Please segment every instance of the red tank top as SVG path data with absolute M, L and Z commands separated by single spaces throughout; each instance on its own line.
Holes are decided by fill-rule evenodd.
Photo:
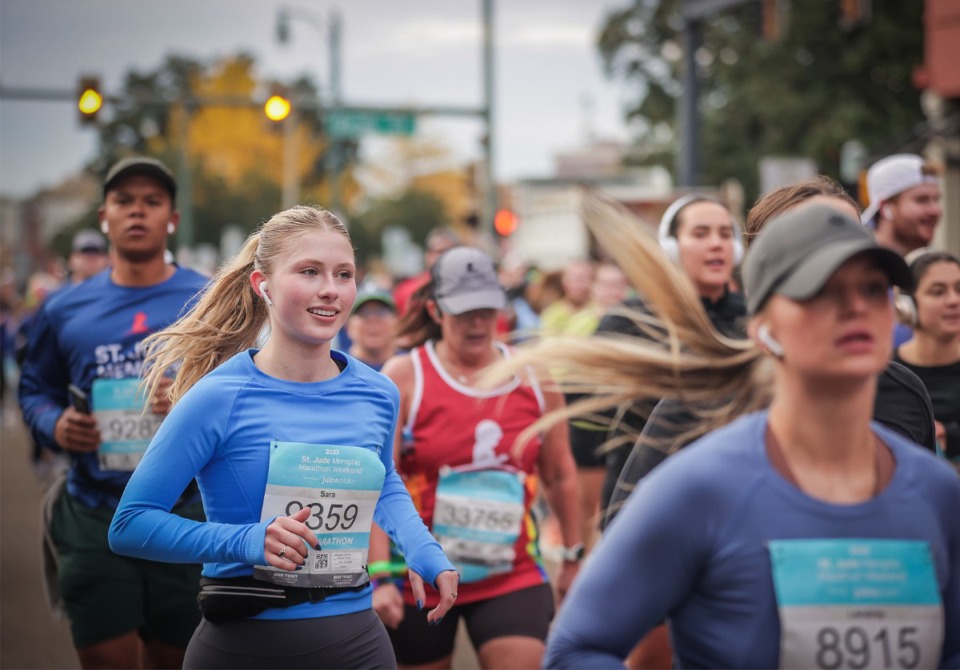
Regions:
M 542 415 L 544 404 L 541 390 L 533 377 L 528 384 L 515 379 L 493 390 L 483 391 L 460 384 L 443 369 L 431 341 L 409 353 L 414 367 L 414 393 L 404 429 L 399 468 L 421 516 L 460 571 L 462 580 L 457 592 L 459 605 L 484 600 L 548 581 L 540 562 L 537 528 L 531 510 L 537 483 L 535 471 L 541 445 L 539 435 L 515 447 L 516 437 Z M 439 599 L 435 591 L 428 589 L 426 606 L 433 607 Z M 415 603 L 408 583 L 404 592 L 408 603 Z M 503 357 L 510 357 L 509 348 L 497 343 Z

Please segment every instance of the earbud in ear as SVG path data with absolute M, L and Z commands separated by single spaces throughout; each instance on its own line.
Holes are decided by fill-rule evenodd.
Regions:
M 881 209 L 881 211 L 883 218 L 888 220 L 892 218 L 892 211 L 889 205 L 884 205 Z
M 100 221 L 100 228 L 103 234 L 106 235 L 108 234 L 109 230 L 108 222 L 104 219 Z
M 270 298 L 266 290 L 266 282 L 261 282 L 259 285 L 259 289 L 261 296 L 265 302 L 269 306 L 273 306 L 272 300 Z
M 781 359 L 784 355 L 784 350 L 781 344 L 770 334 L 768 326 L 766 324 L 762 324 L 757 331 L 757 338 L 769 351 L 774 356 Z
M 171 220 L 167 225 L 167 233 L 170 235 L 174 234 L 176 229 L 174 224 Z

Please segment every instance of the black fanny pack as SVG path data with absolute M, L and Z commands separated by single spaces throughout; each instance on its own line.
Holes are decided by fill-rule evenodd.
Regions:
M 320 602 L 333 595 L 345 592 L 363 590 L 368 583 L 353 587 L 321 588 L 287 588 L 259 580 L 252 577 L 218 578 L 200 577 L 200 590 L 197 598 L 200 610 L 205 618 L 215 623 L 251 617 L 271 608 L 284 608 L 308 602 Z

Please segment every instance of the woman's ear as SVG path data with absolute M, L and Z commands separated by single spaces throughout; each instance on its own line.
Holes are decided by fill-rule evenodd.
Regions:
M 435 300 L 428 298 L 425 302 L 425 306 L 428 314 L 433 321 L 439 325 L 441 325 L 441 312 L 439 307 Z

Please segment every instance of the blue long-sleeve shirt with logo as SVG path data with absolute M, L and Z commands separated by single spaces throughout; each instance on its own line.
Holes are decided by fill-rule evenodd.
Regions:
M 69 403 L 68 384 L 72 383 L 90 395 L 94 380 L 135 378 L 140 375 L 144 354 L 141 343 L 147 336 L 168 326 L 188 310 L 208 281 L 205 277 L 189 269 L 177 268 L 172 277 L 156 285 L 144 287 L 121 287 L 111 280 L 109 269 L 49 300 L 42 308 L 31 332 L 19 387 L 19 400 L 24 418 L 36 440 L 45 447 L 57 449 L 54 434 L 55 423 Z M 112 508 L 117 505 L 130 472 L 101 470 L 96 453 L 70 452 L 71 464 L 67 485 L 68 492 L 86 506 Z

